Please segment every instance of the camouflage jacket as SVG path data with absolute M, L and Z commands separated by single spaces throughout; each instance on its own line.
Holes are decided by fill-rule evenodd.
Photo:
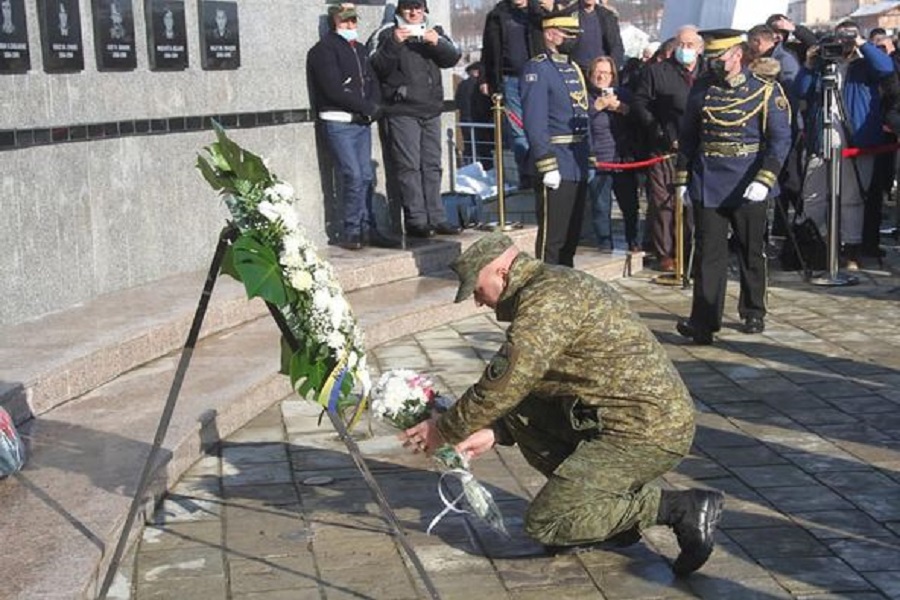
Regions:
M 693 435 L 694 409 L 690 395 L 662 346 L 620 295 L 609 285 L 583 272 L 564 267 L 551 266 L 521 253 L 510 269 L 508 285 L 495 309 L 499 320 L 511 322 L 506 333 L 506 341 L 491 360 L 478 382 L 467 390 L 454 406 L 441 416 L 437 425 L 446 442 L 457 443 L 475 431 L 494 425 L 529 394 L 548 400 L 548 408 L 566 398 L 577 398 L 581 404 L 597 408 L 603 435 L 666 447 Z

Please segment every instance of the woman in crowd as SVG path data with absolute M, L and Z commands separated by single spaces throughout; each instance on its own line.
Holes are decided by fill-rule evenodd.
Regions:
M 599 163 L 627 162 L 633 160 L 633 147 L 629 138 L 635 135 L 629 131 L 629 109 L 630 93 L 626 88 L 618 86 L 617 68 L 612 58 L 604 56 L 592 60 L 588 72 L 588 86 L 590 94 L 589 110 L 591 121 L 592 149 Z M 592 213 L 592 224 L 600 251 L 611 251 L 613 247 L 611 213 L 611 204 L 613 191 L 624 219 L 626 243 L 629 251 L 636 252 L 640 250 L 638 238 L 638 204 L 637 181 L 634 171 L 599 168 L 588 184 L 588 195 Z

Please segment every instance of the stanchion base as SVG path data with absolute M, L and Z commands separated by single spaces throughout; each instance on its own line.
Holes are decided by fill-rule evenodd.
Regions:
M 670 286 L 681 286 L 683 283 L 683 277 L 672 273 L 667 273 L 653 278 L 651 281 L 656 284 Z
M 809 280 L 812 285 L 824 287 L 839 287 L 856 285 L 860 282 L 857 277 L 841 273 L 838 273 L 833 276 L 829 274 L 824 273 Z
M 516 222 L 511 223 L 507 223 L 502 226 L 495 222 L 492 222 L 479 226 L 478 229 L 483 231 L 502 232 L 507 232 L 524 228 L 523 227 L 523 224 Z

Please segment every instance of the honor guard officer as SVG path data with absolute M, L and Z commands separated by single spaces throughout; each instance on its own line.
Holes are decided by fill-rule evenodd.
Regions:
M 675 178 L 678 193 L 686 193 L 694 208 L 696 246 L 699 262 L 694 281 L 692 309 L 689 319 L 678 321 L 677 331 L 699 344 L 710 344 L 721 325 L 726 289 L 729 254 L 728 234 L 730 226 L 736 240 L 740 269 L 739 313 L 744 322 L 743 332 L 752 334 L 764 331 L 766 277 L 765 234 L 767 218 L 767 200 L 777 192 L 777 178 L 791 145 L 791 113 L 788 99 L 777 81 L 778 63 L 773 59 L 759 59 L 750 70 L 741 63 L 748 49 L 742 32 L 726 29 L 704 32 L 708 72 L 692 89 L 682 124 Z
M 543 36 L 547 51 L 528 61 L 523 69 L 520 85 L 522 99 L 524 128 L 529 144 L 529 158 L 533 168 L 538 231 L 535 255 L 546 263 L 572 266 L 581 229 L 589 170 L 594 162 L 590 151 L 588 105 L 588 94 L 580 69 L 569 60 L 568 54 L 573 50 L 579 32 L 576 1 L 570 11 L 552 13 L 542 18 Z

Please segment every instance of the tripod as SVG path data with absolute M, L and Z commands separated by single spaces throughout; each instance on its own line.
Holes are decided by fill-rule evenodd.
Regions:
M 823 155 L 827 176 L 826 190 L 828 235 L 826 243 L 827 253 L 826 271 L 810 281 L 813 285 L 833 287 L 858 284 L 858 278 L 838 272 L 838 256 L 840 241 L 841 154 L 837 143 L 835 125 L 839 125 L 844 121 L 846 114 L 841 100 L 837 77 L 837 64 L 829 61 L 825 66 L 822 78 L 821 103 L 823 114 Z

